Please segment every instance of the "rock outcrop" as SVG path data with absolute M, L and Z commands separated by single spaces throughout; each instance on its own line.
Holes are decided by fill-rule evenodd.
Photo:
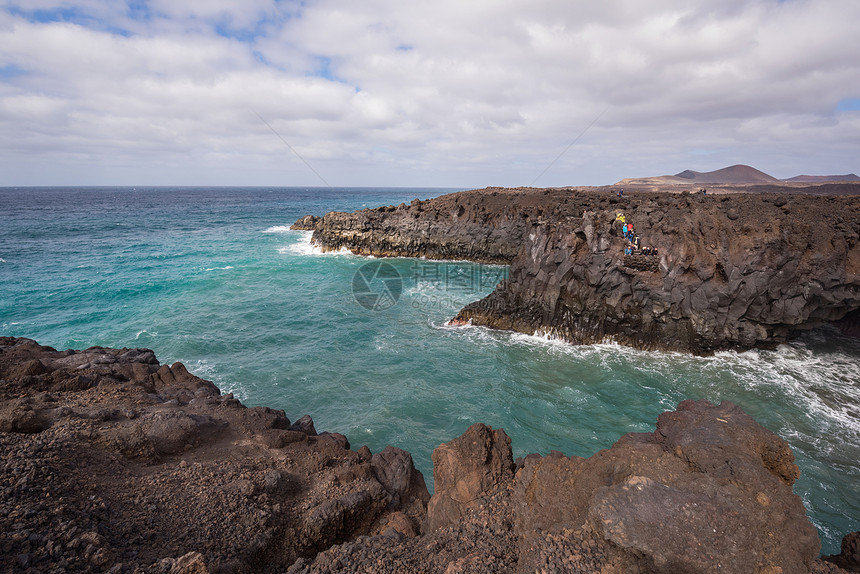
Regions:
M 838 321 L 860 307 L 860 204 L 855 197 L 825 198 L 769 195 L 636 197 L 603 209 L 586 210 L 582 217 L 535 228 L 511 266 L 508 280 L 488 297 L 463 309 L 455 320 L 530 333 L 540 332 L 576 343 L 616 342 L 644 349 L 664 349 L 708 353 L 721 349 L 743 349 L 784 343 L 794 332 Z M 625 243 L 616 217 L 621 213 L 634 227 L 642 246 L 657 247 L 659 256 L 651 256 L 655 269 L 633 264 L 623 253 Z
M 429 493 L 408 452 L 392 448 L 373 455 L 366 446 L 353 452 L 342 434 L 317 433 L 309 416 L 291 424 L 283 411 L 261 407 L 247 408 L 230 394 L 222 395 L 213 384 L 190 374 L 181 363 L 160 366 L 152 350 L 94 348 L 60 352 L 27 339 L 0 337 L 0 572 L 149 572 L 194 573 L 283 571 L 301 557 L 311 557 L 332 545 L 362 535 L 392 531 L 415 536 L 425 516 Z
M 632 193 L 619 197 L 606 191 L 560 190 L 484 190 L 450 195 L 411 205 L 360 211 L 353 214 L 331 213 L 314 223 L 313 241 L 326 249 L 349 248 L 357 254 L 415 256 L 511 263 L 509 277 L 489 296 L 464 308 L 452 321 L 552 336 L 574 343 L 616 342 L 638 348 L 689 351 L 706 354 L 716 350 L 774 346 L 799 331 L 839 321 L 860 309 L 860 202 L 857 195 L 814 196 L 787 188 L 781 193 L 694 194 Z M 620 216 L 633 225 L 641 247 L 657 248 L 658 255 L 625 255 Z M 846 193 L 860 187 L 844 184 Z
M 818 536 L 806 517 L 802 502 L 790 489 L 799 474 L 788 445 L 729 402 L 716 406 L 704 401 L 684 401 L 677 410 L 660 415 L 655 433 L 626 435 L 611 448 L 586 459 L 560 455 L 526 458 L 514 476 L 498 469 L 513 466 L 508 445 L 504 464 L 476 457 L 468 446 L 488 432 L 487 428 L 472 427 L 464 436 L 442 447 L 449 451 L 445 459 L 457 466 L 471 465 L 469 474 L 484 473 L 497 477 L 492 486 L 506 479 L 513 484 L 508 503 L 520 549 L 527 550 L 537 533 L 562 534 L 566 529 L 591 531 L 608 544 L 607 553 L 617 562 L 649 572 L 808 572 L 819 551 Z M 443 481 L 433 498 L 460 494 L 459 485 Z M 431 503 L 428 519 L 432 525 L 455 525 L 436 515 L 436 507 Z M 475 501 L 494 492 L 488 488 L 475 492 L 463 508 L 475 507 Z M 494 430 L 500 450 L 510 443 L 504 434 Z M 447 469 L 436 464 L 434 477 Z
M 840 554 L 832 556 L 825 557 L 825 560 L 833 563 L 850 572 L 860 572 L 860 531 L 850 533 L 843 538 L 841 545 Z
M 506 432 L 478 423 L 433 453 L 436 492 L 432 499 L 408 452 L 390 446 L 375 454 L 365 445 L 354 452 L 343 435 L 317 432 L 309 416 L 292 423 L 282 411 L 261 407 L 248 408 L 177 364 L 161 366 L 151 350 L 97 348 L 60 352 L 27 339 L 0 337 L 0 570 L 7 573 L 80 572 L 199 574 L 269 572 L 580 572 L 656 573 L 723 572 L 839 573 L 858 564 L 857 533 L 845 537 L 841 555 L 818 560 L 819 540 L 791 486 L 799 474 L 788 445 L 732 404 L 686 401 L 658 418 L 655 432 L 627 434 L 611 447 L 586 459 L 555 452 L 514 461 Z
M 508 264 L 519 251 L 531 221 L 539 221 L 548 212 L 543 194 L 521 194 L 516 191 L 496 188 L 464 194 L 450 194 L 430 200 L 413 200 L 409 205 L 387 206 L 350 213 L 332 212 L 321 218 L 311 219 L 305 216 L 292 225 L 292 229 L 313 230 L 312 242 L 325 251 L 349 250 L 359 255 L 422 257 L 430 259 L 461 260 Z
M 790 488 L 799 474 L 788 445 L 730 402 L 714 405 L 706 401 L 683 401 L 676 410 L 660 415 L 655 432 L 627 434 L 611 447 L 588 458 L 568 457 L 559 452 L 513 460 L 510 440 L 503 430 L 475 423 L 461 436 L 437 448 L 433 456 L 436 491 L 428 507 L 427 531 L 420 538 L 396 540 L 364 538 L 329 549 L 312 562 L 297 563 L 290 572 L 549 572 L 688 573 L 839 572 L 839 567 L 818 558 L 819 540 L 800 499 Z M 853 538 L 849 535 L 835 564 L 851 555 Z

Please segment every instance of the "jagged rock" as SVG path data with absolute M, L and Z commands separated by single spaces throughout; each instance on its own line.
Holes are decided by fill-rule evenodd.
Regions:
M 388 504 L 389 498 L 383 487 L 377 482 L 368 482 L 365 490 L 355 490 L 339 498 L 326 500 L 308 512 L 301 528 L 304 545 L 313 550 L 320 551 L 359 532 L 366 532 Z
M 309 226 L 307 216 L 294 223 L 292 229 L 314 229 L 312 241 L 326 252 L 346 248 L 357 254 L 369 255 L 423 257 L 434 259 L 465 259 L 490 263 L 507 263 L 515 256 L 529 227 L 528 219 L 537 219 L 543 212 L 543 198 L 535 197 L 502 210 L 497 209 L 500 204 L 500 197 L 512 195 L 510 190 L 488 189 L 462 200 L 457 194 L 444 196 L 428 201 L 417 200 L 398 208 L 390 207 L 359 211 L 353 214 L 335 212 L 327 214 Z
M 285 430 L 289 429 L 291 424 L 284 411 L 273 409 L 263 406 L 257 406 L 246 410 L 243 414 L 246 426 L 250 429 L 256 432 L 262 432 L 271 429 L 278 429 Z
M 677 410 L 661 414 L 655 433 L 626 435 L 611 448 L 588 459 L 568 459 L 556 456 L 527 461 L 514 482 L 519 535 L 526 537 L 537 528 L 556 532 L 586 523 L 618 549 L 642 557 L 642 566 L 657 572 L 807 572 L 821 547 L 815 529 L 807 519 L 801 500 L 790 489 L 798 474 L 788 444 L 759 425 L 736 405 L 726 402 L 716 406 L 704 401 L 682 401 Z
M 308 436 L 316 436 L 317 434 L 312 418 L 308 415 L 304 415 L 289 426 L 289 430 L 300 432 Z
M 421 473 L 415 469 L 411 454 L 404 450 L 389 445 L 380 452 L 371 456 L 371 467 L 374 475 L 391 496 L 391 506 L 392 510 L 407 509 L 414 515 L 423 516 L 430 497 Z
M 169 574 L 209 574 L 210 570 L 208 568 L 204 556 L 198 552 L 190 552 L 171 562 Z
M 246 408 L 230 395 L 223 397 L 212 383 L 193 376 L 179 363 L 162 367 L 150 350 L 93 348 L 82 351 L 57 351 L 30 340 L 0 337 L 0 490 L 0 572 L 172 572 L 176 573 L 285 571 L 300 555 L 311 556 L 333 544 L 384 529 L 409 535 L 424 517 L 427 491 L 420 473 L 411 466 L 411 457 L 403 451 L 376 461 L 385 486 L 375 477 L 370 461 L 349 449 L 347 438 L 336 433 L 317 434 L 310 416 L 301 418 L 293 431 L 285 412 L 264 407 Z M 407 514 L 391 509 L 392 492 L 399 496 Z
M 850 572 L 860 572 L 860 531 L 850 533 L 843 537 L 840 554 L 825 557 L 826 560 Z
M 296 230 L 303 230 L 312 231 L 316 229 L 318 225 L 322 220 L 322 218 L 317 216 L 311 215 L 306 215 L 294 223 L 291 227 L 291 229 Z
M 457 259 L 511 264 L 509 276 L 491 295 L 464 308 L 451 323 L 485 325 L 495 328 L 552 335 L 576 344 L 614 341 L 639 348 L 689 351 L 706 354 L 721 349 L 745 349 L 782 343 L 797 331 L 839 321 L 860 308 L 860 204 L 856 199 L 860 185 L 844 184 L 845 195 L 828 197 L 802 194 L 796 187 L 729 188 L 733 195 L 679 196 L 662 193 L 631 193 L 619 198 L 604 191 L 515 189 L 488 189 L 453 194 L 395 209 L 363 210 L 352 214 L 330 213 L 315 223 L 313 241 L 325 250 L 349 249 L 357 254 Z M 615 219 L 622 213 L 634 227 L 643 247 L 658 247 L 659 256 L 624 256 L 625 243 Z M 855 322 L 844 322 L 847 334 Z
M 511 470 L 510 442 L 503 431 L 475 424 L 461 436 L 439 447 L 434 453 L 436 492 L 430 502 L 428 519 L 436 526 L 417 538 L 400 538 L 394 533 L 332 547 L 311 562 L 296 563 L 292 572 L 355 572 L 374 571 L 447 572 L 625 572 L 654 573 L 763 572 L 839 574 L 841 569 L 815 559 L 819 541 L 798 497 L 790 491 L 795 475 L 790 452 L 783 441 L 758 425 L 734 404 L 685 401 L 676 410 L 661 415 L 655 432 L 626 434 L 614 446 L 585 459 L 553 451 L 548 456 L 530 455 L 517 463 L 515 474 Z
M 286 413 L 263 408 L 245 408 L 236 399 L 210 395 L 211 385 L 172 366 L 173 381 L 156 393 L 152 375 L 162 370 L 148 353 L 106 349 L 59 352 L 27 340 L 0 337 L 0 412 L 23 410 L 48 423 L 40 431 L 0 430 L 0 570 L 12 572 L 41 571 L 241 572 L 276 571 L 305 572 L 439 572 L 467 570 L 478 572 L 807 572 L 841 574 L 838 564 L 856 564 L 858 534 L 845 537 L 842 554 L 831 562 L 814 561 L 819 541 L 799 498 L 790 491 L 798 472 L 788 446 L 733 404 L 686 401 L 659 417 L 655 432 L 626 434 L 614 446 L 585 459 L 553 451 L 548 456 L 531 455 L 513 465 L 510 440 L 504 432 L 478 423 L 434 452 L 436 495 L 429 501 L 425 534 L 417 535 L 429 494 L 408 453 L 390 446 L 374 456 L 367 447 L 351 452 L 343 435 L 316 433 L 308 416 L 301 425 L 313 434 L 287 429 Z M 82 390 L 62 390 L 83 370 L 96 383 Z M 8 373 L 32 371 L 36 359 L 48 370 L 11 379 Z M 187 403 L 165 397 L 199 392 L 203 395 Z
M 495 430 L 481 423 L 475 423 L 460 437 L 437 447 L 432 456 L 434 467 L 434 494 L 428 506 L 428 530 L 432 531 L 458 523 L 467 511 L 481 504 L 482 495 L 513 475 L 513 464 L 510 438 L 501 430 Z
M 527 236 L 522 249 L 511 264 L 509 279 L 483 300 L 467 305 L 453 321 L 532 333 L 541 332 L 575 343 L 597 343 L 609 340 L 641 348 L 689 351 L 706 354 L 716 350 L 771 346 L 787 340 L 793 333 L 839 320 L 860 307 L 860 245 L 854 236 L 860 229 L 860 204 L 850 198 L 839 198 L 831 202 L 812 197 L 794 198 L 794 203 L 803 204 L 803 216 L 792 217 L 753 195 L 730 197 L 737 219 L 730 218 L 722 201 L 712 197 L 685 208 L 677 206 L 656 212 L 659 198 L 644 196 L 626 200 L 623 207 L 584 211 L 582 216 L 540 226 Z M 629 222 L 634 220 L 643 245 L 659 246 L 660 258 L 623 256 L 624 240 L 612 234 L 614 220 L 622 208 Z

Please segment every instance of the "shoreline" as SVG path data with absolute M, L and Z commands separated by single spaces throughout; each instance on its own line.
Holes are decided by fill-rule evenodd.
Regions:
M 539 568 L 597 568 L 712 571 L 728 564 L 772 566 L 787 572 L 841 572 L 817 556 L 818 538 L 799 499 L 789 488 L 798 474 L 789 446 L 734 405 L 687 401 L 658 417 L 656 432 L 624 434 L 614 445 L 585 459 L 556 452 L 513 460 L 510 439 L 502 430 L 475 423 L 464 435 L 438 447 L 433 455 L 436 492 L 432 499 L 408 452 L 392 446 L 373 454 L 366 446 L 353 451 L 347 436 L 317 431 L 308 415 L 291 423 L 282 412 L 263 407 L 248 408 L 210 383 L 189 373 L 182 364 L 160 365 L 151 350 L 94 348 L 78 351 L 57 351 L 28 339 L 0 338 L 0 447 L 7 462 L 0 475 L 6 537 L 0 538 L 10 572 L 55 565 L 70 571 L 154 572 L 167 566 L 177 572 L 263 572 L 277 565 L 292 572 L 366 571 L 370 564 L 411 565 L 419 572 L 441 572 L 470 564 L 498 564 L 502 571 L 521 572 Z M 689 503 L 721 510 L 660 517 L 661 528 L 635 526 L 645 515 Z M 737 525 L 727 523 L 716 538 L 699 527 L 729 509 L 744 516 Z M 694 552 L 673 546 L 676 537 L 701 537 Z M 778 517 L 779 529 L 764 526 Z
M 578 188 L 522 189 L 489 188 L 451 194 L 413 203 L 300 218 L 291 228 L 313 231 L 312 242 L 323 249 L 346 249 L 357 255 L 409 257 L 509 263 L 510 275 L 488 297 L 465 306 L 455 320 L 526 333 L 547 332 L 576 345 L 610 340 L 645 350 L 673 350 L 705 355 L 728 349 L 772 348 L 802 330 L 840 321 L 851 326 L 860 312 L 860 224 L 859 184 L 828 184 L 795 186 L 725 186 L 732 194 L 630 192 L 624 196 Z M 636 227 L 634 247 L 659 248 L 659 255 L 627 255 L 621 227 L 625 215 Z M 813 195 L 805 189 L 830 190 L 836 186 L 846 191 L 844 195 Z

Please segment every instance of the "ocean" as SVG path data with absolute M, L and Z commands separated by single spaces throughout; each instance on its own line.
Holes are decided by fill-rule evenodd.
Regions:
M 813 331 L 773 351 L 726 352 L 705 358 L 673 353 L 644 352 L 614 345 L 573 346 L 540 337 L 444 325 L 460 307 L 489 293 L 506 272 L 506 267 L 425 260 L 364 258 L 345 253 L 323 254 L 309 245 L 309 232 L 289 231 L 289 225 L 303 215 L 360 209 L 435 197 L 456 190 L 405 188 L 0 188 L 0 335 L 29 337 L 59 349 L 101 346 L 151 348 L 163 364 L 177 361 L 248 404 L 284 409 L 291 420 L 310 413 L 318 429 L 345 434 L 355 449 L 366 444 L 375 453 L 389 444 L 409 450 L 432 490 L 431 451 L 480 420 L 511 435 L 515 456 L 559 450 L 568 455 L 588 456 L 613 444 L 623 433 L 653 431 L 657 416 L 687 398 L 734 402 L 790 443 L 802 472 L 795 486 L 820 534 L 824 553 L 837 553 L 842 535 L 860 529 L 860 340 L 842 337 L 834 330 Z

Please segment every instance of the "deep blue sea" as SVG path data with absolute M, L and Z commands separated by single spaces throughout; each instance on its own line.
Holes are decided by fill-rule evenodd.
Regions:
M 795 485 L 820 533 L 825 553 L 837 552 L 842 535 L 860 528 L 860 341 L 843 338 L 833 331 L 814 332 L 776 350 L 718 354 L 707 358 L 668 353 L 643 352 L 612 345 L 575 347 L 537 337 L 471 328 L 448 328 L 445 323 L 461 306 L 490 292 L 506 271 L 505 267 L 403 259 L 367 259 L 344 253 L 321 254 L 309 246 L 309 233 L 287 229 L 300 215 L 347 211 L 433 197 L 454 190 L 339 188 L 0 188 L 0 335 L 30 337 L 59 349 L 102 346 L 152 348 L 162 363 L 183 362 L 193 373 L 211 380 L 246 403 L 284 409 L 291 420 L 310 413 L 318 429 L 344 433 L 355 449 L 366 443 L 375 453 L 390 444 L 409 450 L 432 489 L 431 451 L 478 421 L 504 428 L 512 438 L 515 456 L 559 450 L 568 455 L 590 456 L 630 431 L 652 431 L 657 415 L 687 398 L 732 401 L 791 444 L 803 475 Z

